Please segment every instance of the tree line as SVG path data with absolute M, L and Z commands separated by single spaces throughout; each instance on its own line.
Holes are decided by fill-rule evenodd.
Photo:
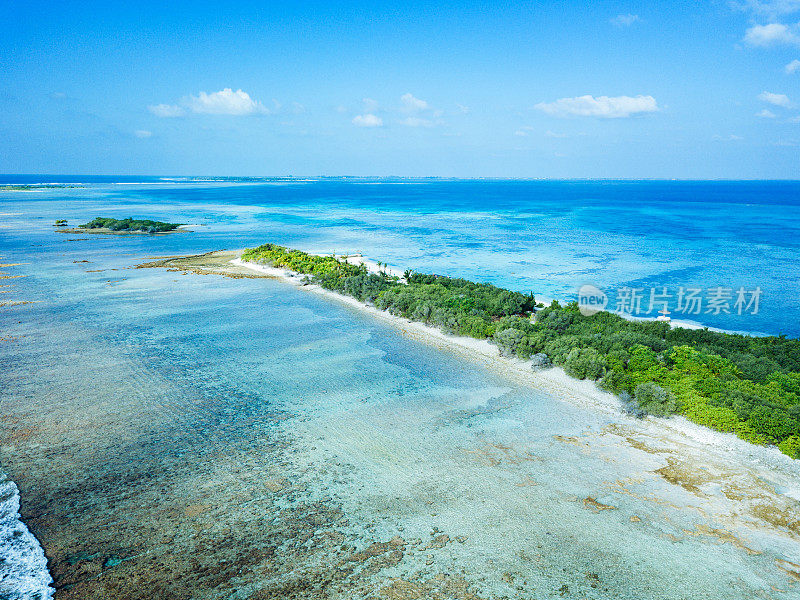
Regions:
M 800 340 L 780 336 L 760 337 L 670 327 L 668 323 L 652 321 L 629 321 L 613 313 L 601 312 L 588 316 L 581 314 L 575 301 L 563 306 L 555 300 L 548 308 L 536 303 L 534 296 L 468 280 L 406 271 L 403 279 L 383 271 L 371 274 L 364 265 L 352 265 L 333 256 L 316 256 L 270 244 L 243 252 L 243 260 L 287 268 L 310 276 L 308 280 L 400 316 L 431 325 L 449 333 L 491 340 L 503 355 L 526 359 L 543 353 L 573 377 L 598 381 L 599 386 L 620 396 L 626 409 L 637 416 L 682 414 L 695 423 L 734 434 L 754 444 L 776 444 L 783 453 L 800 459 Z
M 156 221 L 146 219 L 140 220 L 131 218 L 119 219 L 98 217 L 87 223 L 79 226 L 80 228 L 87 229 L 105 228 L 114 231 L 139 231 L 147 233 L 156 233 L 172 231 L 178 228 L 182 224 Z

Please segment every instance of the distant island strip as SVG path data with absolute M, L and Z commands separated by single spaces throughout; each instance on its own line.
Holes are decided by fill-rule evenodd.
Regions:
M 240 277 L 268 276 L 288 279 L 300 285 L 315 285 L 365 306 L 435 328 L 448 335 L 487 341 L 497 347 L 500 356 L 528 362 L 535 370 L 557 365 L 573 378 L 592 380 L 602 389 L 618 395 L 626 411 L 638 417 L 681 415 L 693 422 L 723 432 L 735 433 L 739 438 L 758 445 L 776 445 L 785 455 L 800 459 L 800 340 L 782 336 L 760 337 L 670 326 L 666 322 L 630 320 L 604 310 L 590 316 L 582 315 L 575 301 L 563 305 L 554 300 L 548 307 L 536 302 L 534 296 L 464 279 L 392 269 L 382 263 L 371 263 L 359 255 L 316 255 L 271 244 L 238 252 L 218 252 L 146 263 L 138 267 L 162 267 Z
M 160 234 L 173 232 L 184 225 L 180 223 L 172 223 L 142 219 L 135 219 L 131 218 L 119 219 L 103 217 L 98 217 L 89 222 L 72 229 L 62 229 L 68 222 L 64 219 L 56 219 L 55 224 L 59 231 L 69 233 L 127 234 Z

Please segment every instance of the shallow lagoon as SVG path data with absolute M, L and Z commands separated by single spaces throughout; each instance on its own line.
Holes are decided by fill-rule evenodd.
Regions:
M 270 238 L 313 245 L 353 244 L 343 223 L 309 234 L 310 207 L 297 224 L 262 207 L 175 204 L 155 211 L 141 193 L 49 191 L 54 199 L 16 200 L 3 218 L 3 263 L 29 263 L 3 269 L 26 277 L 14 280 L 13 297 L 37 303 L 2 309 L 2 465 L 21 488 L 23 519 L 43 543 L 61 597 L 350 598 L 540 598 L 789 598 L 798 592 L 791 563 L 800 563 L 798 469 L 789 460 L 732 443 L 728 452 L 711 452 L 701 441 L 607 411 L 572 404 L 457 352 L 412 337 L 353 309 L 271 280 L 244 280 L 127 268 L 152 256 L 240 247 Z M 90 238 L 52 233 L 51 216 L 90 217 L 111 210 L 210 223 L 196 232 L 159 237 Z M 371 254 L 391 237 L 385 230 L 367 236 L 359 224 L 363 252 L 394 261 L 398 240 Z M 443 264 L 463 252 L 449 249 L 438 259 Z
M 800 279 L 800 182 L 589 181 L 311 180 L 276 180 L 257 183 L 168 183 L 158 178 L 142 178 L 113 186 L 117 178 L 75 178 L 71 181 L 101 180 L 81 189 L 55 189 L 44 192 L 0 192 L 3 211 L 24 210 L 45 229 L 58 217 L 70 218 L 71 224 L 87 221 L 105 211 L 119 217 L 144 215 L 206 225 L 190 239 L 174 237 L 158 246 L 178 252 L 205 251 L 256 245 L 267 240 L 317 252 L 359 252 L 400 267 L 461 276 L 527 292 L 533 290 L 539 297 L 573 299 L 580 284 L 592 283 L 607 291 L 614 305 L 614 291 L 625 285 L 645 289 L 665 285 L 674 296 L 680 286 L 763 288 L 759 314 L 673 314 L 728 330 L 800 335 Z M 1 176 L 10 183 L 42 179 Z M 14 227 L 14 218 L 4 217 L 4 226 Z M 53 176 L 53 181 L 70 181 L 66 176 Z

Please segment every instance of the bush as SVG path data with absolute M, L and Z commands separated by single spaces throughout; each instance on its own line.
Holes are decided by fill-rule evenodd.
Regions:
M 645 371 L 651 367 L 659 365 L 657 355 L 652 349 L 642 345 L 635 345 L 630 350 L 630 357 L 628 363 L 628 369 L 636 371 Z
M 776 361 L 765 357 L 759 357 L 751 354 L 739 353 L 734 353 L 729 357 L 732 362 L 742 373 L 744 377 L 753 381 L 760 383 L 764 383 L 769 375 L 781 369 Z
M 783 410 L 777 409 L 771 409 L 763 405 L 755 408 L 750 414 L 746 422 L 754 432 L 763 436 L 769 440 L 776 443 L 781 441 L 793 435 L 800 433 L 800 423 Z
M 615 366 L 606 372 L 605 376 L 600 380 L 599 384 L 602 389 L 616 393 L 624 393 L 630 395 L 629 392 L 631 389 L 631 379 L 622 367 Z
M 610 368 L 617 368 L 623 371 L 627 365 L 630 358 L 630 355 L 626 350 L 617 350 L 613 350 L 608 353 L 606 357 L 607 363 Z
M 605 372 L 605 362 L 604 358 L 598 351 L 593 348 L 575 348 L 568 353 L 564 365 L 564 370 L 571 376 L 580 379 L 591 379 L 596 380 L 602 377 Z
M 620 399 L 622 403 L 623 412 L 639 418 L 646 416 L 646 412 L 642 409 L 633 397 L 627 392 L 622 392 L 620 395 Z
M 568 356 L 573 350 L 586 348 L 588 340 L 578 336 L 574 336 L 562 335 L 564 336 L 556 337 L 544 345 L 544 352 L 550 356 L 555 364 L 564 364 Z
M 706 400 L 700 397 L 696 401 L 691 403 L 685 412 L 686 417 L 698 424 L 707 426 L 719 431 L 726 432 L 736 432 L 741 425 L 734 410 L 726 407 L 711 406 L 704 401 Z
M 770 443 L 770 440 L 766 437 L 758 433 L 746 422 L 740 422 L 734 426 L 734 431 L 739 438 L 750 443 L 761 445 L 766 445 Z
M 498 347 L 501 356 L 511 356 L 515 355 L 519 346 L 524 338 L 524 334 L 519 330 L 515 328 L 507 328 L 495 334 L 493 340 Z
M 787 438 L 778 445 L 779 450 L 792 458 L 800 458 L 800 436 L 794 435 Z
M 787 393 L 800 397 L 800 373 L 782 373 L 776 372 L 771 374 L 766 378 L 768 382 L 772 383 L 773 382 L 780 386 Z
M 536 370 L 548 368 L 552 366 L 550 358 L 546 354 L 542 353 L 536 353 L 531 356 L 531 363 L 532 368 Z
M 641 409 L 648 414 L 656 416 L 666 416 L 679 412 L 680 405 L 673 393 L 654 383 L 641 383 L 635 387 L 635 399 Z

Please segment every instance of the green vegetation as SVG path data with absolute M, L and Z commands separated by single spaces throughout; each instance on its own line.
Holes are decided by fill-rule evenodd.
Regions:
M 313 281 L 330 290 L 336 291 L 373 304 L 381 309 L 438 327 L 449 333 L 472 336 L 481 339 L 494 336 L 496 323 L 513 315 L 530 314 L 535 304 L 534 297 L 484 284 L 441 276 L 406 272 L 407 284 L 383 271 L 379 273 L 369 273 L 364 265 L 353 265 L 332 256 L 313 256 L 297 250 L 289 250 L 269 243 L 254 249 L 244 251 L 242 260 L 270 264 L 313 276 Z
M 56 219 L 54 225 L 57 227 L 62 227 L 67 226 L 68 222 L 66 219 Z
M 800 340 L 780 337 L 758 337 L 670 327 L 667 323 L 652 321 L 629 321 L 605 311 L 591 316 L 581 315 L 576 302 L 561 306 L 557 301 L 537 312 L 533 296 L 470 281 L 406 271 L 406 282 L 386 273 L 368 273 L 366 267 L 351 265 L 332 256 L 320 257 L 268 244 L 244 252 L 242 260 L 284 267 L 310 276 L 311 282 L 372 304 L 383 310 L 441 328 L 445 332 L 492 340 L 503 355 L 526 359 L 543 353 L 573 377 L 596 380 L 600 387 L 619 395 L 627 409 L 637 416 L 681 414 L 696 423 L 736 435 L 755 444 L 777 444 L 781 451 L 794 458 L 800 458 Z
M 122 220 L 98 217 L 88 223 L 79 226 L 80 228 L 89 229 L 97 229 L 101 228 L 121 232 L 135 232 L 156 233 L 173 231 L 178 228 L 181 224 L 163 222 L 148 220 L 135 220 L 131 217 Z

